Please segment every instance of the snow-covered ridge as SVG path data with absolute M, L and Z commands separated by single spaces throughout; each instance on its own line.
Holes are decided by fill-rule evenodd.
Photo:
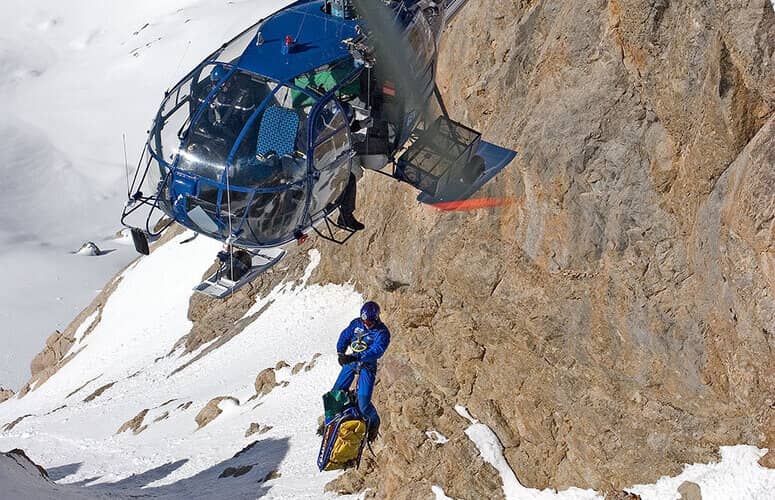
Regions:
M 36 0 L 7 0 L 3 2 L 3 29 L 0 35 L 0 137 L 0 255 L 0 267 L 11 286 L 0 289 L 0 386 L 18 390 L 28 377 L 29 360 L 40 350 L 47 336 L 57 329 L 62 330 L 98 293 L 105 282 L 135 257 L 130 243 L 114 240 L 126 191 L 123 139 L 125 134 L 129 167 L 135 166 L 147 131 L 166 90 L 220 44 L 292 0 L 167 0 L 163 2 L 148 0 L 97 2 L 90 0 Z M 87 260 L 71 253 L 89 239 L 110 253 Z
M 319 440 L 315 434 L 321 407 L 320 396 L 330 388 L 338 371 L 334 346 L 339 332 L 357 312 L 363 299 L 350 286 L 314 285 L 290 279 L 271 292 L 272 302 L 239 336 L 173 375 L 174 370 L 192 359 L 193 354 L 170 353 L 178 339 L 188 333 L 191 325 L 186 316 L 191 289 L 211 262 L 218 243 L 201 238 L 183 246 L 177 244 L 189 235 L 181 235 L 128 269 L 103 308 L 97 325 L 90 315 L 76 331 L 92 330 L 86 337 L 79 337 L 78 353 L 52 377 L 24 397 L 0 405 L 0 449 L 21 448 L 48 470 L 61 471 L 59 483 L 76 483 L 94 493 L 130 494 L 139 488 L 156 497 L 252 497 L 264 492 L 281 498 L 320 497 L 335 473 L 318 474 L 315 462 Z M 277 366 L 277 386 L 258 398 L 253 384 L 259 371 Z M 200 428 L 196 421 L 201 410 L 218 397 L 219 416 Z M 307 279 L 321 256 L 311 251 Z M 116 434 L 121 426 L 131 421 L 124 432 Z M 245 436 L 251 427 L 259 432 Z M 278 476 L 264 485 L 267 476 Z

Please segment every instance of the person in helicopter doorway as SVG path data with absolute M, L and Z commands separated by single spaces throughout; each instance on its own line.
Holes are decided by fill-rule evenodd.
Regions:
M 380 308 L 377 303 L 370 301 L 361 306 L 360 317 L 354 319 L 341 333 L 337 344 L 338 360 L 342 368 L 332 390 L 348 391 L 358 373 L 357 392 L 358 407 L 366 422 L 368 431 L 367 438 L 368 442 L 372 442 L 377 437 L 380 424 L 380 418 L 371 400 L 377 373 L 377 361 L 385 354 L 390 342 L 390 331 L 380 319 Z M 347 354 L 348 348 L 353 354 Z
M 211 126 L 223 131 L 231 136 L 237 137 L 247 119 L 256 107 L 255 99 L 252 86 L 239 81 L 241 75 L 235 74 L 229 78 L 230 71 L 222 65 L 218 64 L 213 69 L 210 75 L 210 90 L 223 81 L 219 90 L 210 103 L 207 112 L 207 118 Z
M 358 231 L 362 230 L 366 227 L 354 217 L 354 212 L 356 204 L 357 189 L 356 184 L 358 179 L 355 174 L 351 172 L 345 189 L 340 197 L 339 216 L 336 224 L 352 231 Z M 362 169 L 358 165 L 357 169 Z

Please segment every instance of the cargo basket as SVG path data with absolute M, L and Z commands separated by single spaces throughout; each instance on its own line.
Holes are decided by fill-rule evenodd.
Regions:
M 481 138 L 481 133 L 440 115 L 428 128 L 421 132 L 418 139 L 397 159 L 395 177 L 412 185 L 433 198 L 438 200 L 454 198 L 455 192 L 474 182 L 481 173 L 481 168 L 477 168 L 477 162 L 471 162 L 478 148 Z

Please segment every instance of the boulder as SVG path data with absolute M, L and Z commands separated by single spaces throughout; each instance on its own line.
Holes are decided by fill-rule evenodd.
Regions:
M 207 425 L 217 418 L 223 411 L 221 405 L 225 402 L 239 406 L 240 403 L 238 399 L 228 396 L 214 398 L 207 403 L 197 415 L 195 419 L 199 429 Z
M 680 500 L 702 500 L 701 491 L 699 485 L 693 482 L 688 481 L 684 481 L 678 488 L 678 492 L 680 495 Z
M 268 394 L 278 385 L 275 374 L 274 368 L 268 368 L 261 371 L 256 377 L 254 385 L 257 396 L 262 396 Z
M 120 434 L 128 430 L 132 431 L 135 436 L 147 429 L 147 425 L 143 425 L 144 420 L 150 409 L 144 409 L 135 416 L 120 426 L 116 433 L 116 434 Z
M 16 394 L 13 390 L 7 389 L 0 387 L 0 403 L 1 403 L 11 398 Z

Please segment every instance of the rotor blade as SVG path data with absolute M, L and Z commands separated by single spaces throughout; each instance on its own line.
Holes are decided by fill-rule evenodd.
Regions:
M 370 32 L 369 41 L 374 44 L 376 55 L 378 72 L 382 72 L 382 77 L 391 80 L 396 84 L 399 96 L 412 105 L 420 105 L 424 100 L 424 89 L 420 85 L 415 70 L 417 58 L 413 49 L 405 37 L 396 13 L 381 0 L 353 0 L 354 6 Z

